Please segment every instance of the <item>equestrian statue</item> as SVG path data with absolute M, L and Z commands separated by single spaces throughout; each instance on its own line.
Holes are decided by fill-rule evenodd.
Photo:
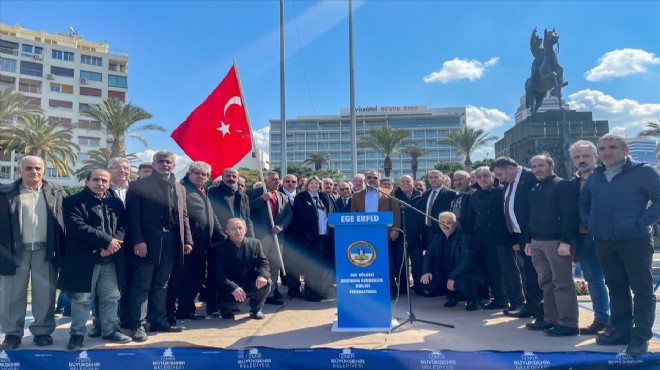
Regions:
M 562 88 L 568 84 L 563 78 L 563 69 L 558 61 L 557 55 L 559 51 L 559 37 L 553 28 L 553 31 L 544 30 L 544 37 L 542 38 L 537 35 L 537 29 L 535 28 L 532 33 L 530 41 L 530 49 L 534 59 L 531 69 L 531 75 L 527 80 L 525 84 L 526 107 L 530 109 L 532 113 L 536 113 L 548 91 L 550 91 L 550 95 L 558 98 L 560 110 L 562 107 Z M 557 51 L 553 50 L 557 44 Z

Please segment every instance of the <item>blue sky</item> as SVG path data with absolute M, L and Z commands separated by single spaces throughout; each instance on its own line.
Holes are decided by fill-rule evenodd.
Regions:
M 569 85 L 564 89 L 564 98 L 574 109 L 594 111 L 594 119 L 608 119 L 612 131 L 633 136 L 650 121 L 660 120 L 660 1 L 603 1 L 515 2 L 501 1 L 357 1 L 353 3 L 356 87 L 356 105 L 424 105 L 436 107 L 468 107 L 468 126 L 483 127 L 500 137 L 512 125 L 532 60 L 528 43 L 532 29 L 556 28 L 560 36 L 559 60 Z M 88 41 L 108 41 L 112 49 L 129 53 L 129 101 L 155 114 L 153 122 L 168 128 L 168 134 L 146 134 L 151 150 L 166 149 L 182 152 L 168 136 L 215 87 L 236 59 L 253 128 L 263 146 L 268 120 L 280 118 L 279 57 L 279 1 L 23 1 L 1 0 L 0 22 L 53 33 L 68 32 L 70 24 Z M 285 1 L 287 118 L 309 115 L 337 115 L 342 107 L 349 107 L 348 28 L 348 3 L 344 1 Z M 141 144 L 129 141 L 129 151 L 145 151 Z

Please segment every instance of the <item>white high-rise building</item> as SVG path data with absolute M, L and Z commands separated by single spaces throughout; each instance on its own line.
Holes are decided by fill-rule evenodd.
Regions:
M 628 142 L 630 150 L 629 151 L 630 156 L 634 159 L 641 162 L 646 162 L 650 165 L 655 167 L 657 162 L 656 157 L 656 140 L 647 138 L 634 137 L 636 138 L 629 138 Z
M 80 114 L 81 109 L 92 104 L 101 104 L 105 99 L 114 98 L 126 101 L 128 86 L 128 53 L 111 51 L 107 42 L 98 43 L 85 40 L 72 29 L 69 33 L 50 34 L 45 31 L 37 31 L 15 26 L 0 24 L 0 88 L 18 91 L 28 97 L 31 105 L 41 108 L 51 124 L 65 126 L 77 125 L 73 139 L 80 147 L 76 168 L 86 159 L 88 151 L 110 146 L 112 141 L 99 122 Z M 14 170 L 16 163 L 14 154 L 0 157 L 0 184 L 16 180 L 17 176 Z M 75 176 L 62 177 L 47 163 L 46 178 L 62 185 L 80 185 Z
M 550 110 L 559 110 L 559 98 L 552 96 L 548 92 L 537 112 L 544 112 Z M 526 107 L 526 98 L 524 94 L 520 99 L 520 104 L 515 114 L 515 124 L 520 123 L 532 114 L 530 109 Z M 567 110 L 569 109 L 569 105 L 564 103 L 563 108 Z

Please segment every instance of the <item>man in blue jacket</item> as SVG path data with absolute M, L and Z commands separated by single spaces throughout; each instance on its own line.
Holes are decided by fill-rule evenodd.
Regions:
M 618 135 L 608 134 L 600 138 L 597 147 L 599 157 L 604 164 L 596 168 L 583 187 L 578 203 L 580 218 L 595 239 L 606 282 L 610 292 L 611 310 L 611 319 L 614 329 L 611 333 L 605 333 L 597 338 L 597 343 L 603 345 L 627 345 L 625 352 L 633 356 L 638 356 L 648 351 L 648 342 L 652 335 L 655 311 L 655 301 L 651 268 L 653 252 L 651 225 L 660 220 L 660 176 L 654 168 L 646 164 L 634 161 L 627 155 L 629 148 L 626 139 Z M 631 295 L 631 289 L 634 295 L 634 301 Z

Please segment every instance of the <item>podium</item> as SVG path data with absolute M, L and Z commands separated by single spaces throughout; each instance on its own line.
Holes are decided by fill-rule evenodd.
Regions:
M 391 212 L 381 212 L 377 213 L 329 213 L 329 225 L 335 228 L 335 246 L 337 301 L 338 318 L 333 325 L 333 331 L 387 331 L 391 329 L 392 316 L 390 298 L 389 267 L 388 254 L 388 236 L 387 227 L 393 223 L 393 217 Z

